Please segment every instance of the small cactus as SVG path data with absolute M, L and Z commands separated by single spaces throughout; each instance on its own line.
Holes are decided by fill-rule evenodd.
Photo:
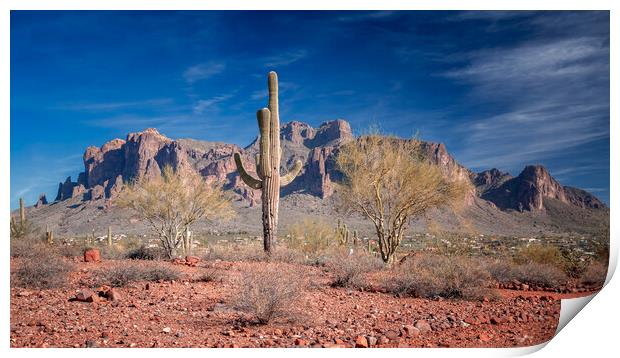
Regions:
M 269 101 L 268 108 L 260 109 L 257 113 L 257 120 L 260 133 L 259 144 L 259 154 L 256 159 L 257 165 L 256 171 L 259 179 L 254 178 L 245 170 L 239 153 L 233 154 L 238 173 L 245 184 L 254 189 L 262 191 L 262 212 L 264 249 L 269 255 L 277 236 L 278 210 L 279 206 L 280 188 L 287 185 L 296 178 L 302 167 L 302 162 L 298 159 L 288 174 L 280 177 L 280 161 L 281 157 L 279 109 L 278 100 L 278 80 L 276 72 L 270 71 L 268 77 L 268 85 Z
M 49 229 L 49 225 L 46 225 L 46 233 L 45 235 L 47 244 L 50 245 L 52 245 L 54 242 L 53 231 Z
M 20 220 L 18 224 L 15 219 L 11 214 L 10 223 L 10 229 L 11 237 L 22 237 L 26 234 L 27 228 L 26 217 L 24 203 L 23 198 L 19 198 L 19 218 Z
M 337 225 L 337 226 L 335 230 L 335 235 L 338 241 L 339 245 L 343 246 L 349 243 L 350 242 L 351 234 L 346 223 L 344 223 L 339 219 L 338 218 Z M 356 238 L 357 233 L 355 230 L 354 238 Z

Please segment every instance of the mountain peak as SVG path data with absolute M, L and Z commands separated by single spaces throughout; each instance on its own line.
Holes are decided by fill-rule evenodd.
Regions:
M 511 178 L 507 177 L 500 185 L 491 185 L 480 193 L 482 198 L 492 202 L 501 209 L 512 209 L 520 211 L 545 211 L 545 200 L 556 200 L 566 204 L 576 205 L 583 208 L 598 209 L 605 206 L 590 194 L 582 190 L 578 191 L 562 186 L 549 172 L 543 165 L 527 165 L 517 177 Z M 476 184 L 483 185 L 488 182 L 499 181 L 494 176 L 498 173 L 492 170 L 480 173 L 476 178 Z

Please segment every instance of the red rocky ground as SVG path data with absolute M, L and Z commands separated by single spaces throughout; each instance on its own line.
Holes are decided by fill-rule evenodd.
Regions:
M 79 290 L 84 289 L 92 271 L 110 264 L 106 261 L 99 263 L 80 263 L 68 287 L 46 290 L 11 288 L 11 347 L 324 347 L 507 347 L 535 345 L 551 339 L 558 323 L 561 298 L 570 296 L 546 292 L 498 290 L 498 298 L 489 302 L 475 302 L 455 300 L 432 300 L 412 298 L 398 298 L 386 293 L 363 292 L 329 287 L 330 275 L 319 268 L 297 265 L 296 270 L 307 272 L 312 284 L 297 307 L 298 319 L 294 322 L 279 321 L 264 325 L 249 324 L 246 316 L 230 307 L 231 300 L 239 291 L 239 279 L 241 272 L 263 264 L 218 262 L 207 264 L 217 267 L 223 278 L 222 282 L 195 282 L 190 279 L 206 271 L 207 263 L 200 262 L 197 267 L 174 266 L 184 271 L 187 277 L 175 282 L 141 283 L 114 289 L 121 298 L 116 301 L 85 302 L 69 301 Z

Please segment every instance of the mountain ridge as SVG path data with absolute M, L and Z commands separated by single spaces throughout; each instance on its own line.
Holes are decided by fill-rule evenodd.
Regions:
M 223 142 L 213 142 L 184 138 L 175 140 L 167 137 L 154 128 L 148 128 L 140 132 L 129 133 L 125 139 L 114 138 L 99 147 L 89 146 L 83 154 L 84 171 L 79 173 L 76 182 L 69 177 L 59 184 L 56 199 L 52 204 L 39 200 L 36 210 L 71 201 L 73 209 L 88 206 L 109 211 L 113 206 L 114 198 L 120 193 L 124 183 L 138 176 L 159 176 L 164 165 L 170 165 L 176 170 L 194 170 L 207 180 L 223 182 L 225 188 L 233 193 L 238 206 L 256 207 L 260 200 L 260 193 L 245 186 L 236 172 L 233 154 L 239 152 L 248 172 L 255 172 L 255 156 L 259 148 L 256 139 L 244 148 Z M 421 149 L 426 158 L 439 166 L 445 176 L 469 180 L 473 189 L 467 201 L 469 206 L 484 207 L 487 214 L 491 211 L 545 213 L 548 200 L 558 201 L 554 205 L 566 206 L 566 210 L 581 210 L 598 211 L 606 208 L 604 203 L 586 190 L 561 185 L 542 165 L 529 165 L 516 177 L 495 168 L 476 173 L 459 163 L 448 151 L 445 144 L 421 141 Z M 304 163 L 301 173 L 290 185 L 282 190 L 283 199 L 292 194 L 302 194 L 316 198 L 326 206 L 341 176 L 336 167 L 335 158 L 341 145 L 354 139 L 350 125 L 346 120 L 338 119 L 324 122 L 317 129 L 303 122 L 294 121 L 284 124 L 281 129 L 282 155 L 282 172 L 299 159 Z

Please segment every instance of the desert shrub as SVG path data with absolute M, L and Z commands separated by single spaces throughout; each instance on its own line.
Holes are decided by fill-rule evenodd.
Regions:
M 23 238 L 10 238 L 10 255 L 15 258 L 20 257 L 28 256 L 32 250 L 36 246 L 43 246 L 42 241 L 38 241 L 32 238 L 27 238 L 21 237 Z
M 565 273 L 559 268 L 554 265 L 532 262 L 522 264 L 518 264 L 507 258 L 502 259 L 488 260 L 482 261 L 484 269 L 488 272 L 493 279 L 500 283 L 509 283 L 515 281 L 531 285 L 551 288 L 555 288 L 565 283 L 568 279 Z
M 284 245 L 278 245 L 272 248 L 271 256 L 263 255 L 263 259 L 274 262 L 291 263 L 297 263 L 302 264 L 306 262 L 306 256 L 301 252 Z
M 176 280 L 182 275 L 178 270 L 163 263 L 155 263 L 146 265 L 142 265 L 134 263 L 124 263 L 122 264 L 116 264 L 108 268 L 102 268 L 93 273 L 94 286 L 107 285 L 115 287 L 121 287 L 137 281 L 157 281 L 161 280 L 166 281 Z
M 392 277 L 387 279 L 386 287 L 390 292 L 401 295 L 408 295 L 427 298 L 435 297 L 471 299 L 478 299 L 489 293 L 490 277 L 488 272 L 482 268 L 478 261 L 465 257 L 449 257 L 437 255 L 416 255 L 403 263 L 395 269 Z
M 40 228 L 35 225 L 29 220 L 23 222 L 19 222 L 19 220 L 11 217 L 10 222 L 10 238 L 13 239 L 44 239 L 43 234 Z
M 515 263 L 509 258 L 503 258 L 501 259 L 493 259 L 485 260 L 481 261 L 485 270 L 487 271 L 494 280 L 500 283 L 506 283 L 511 282 L 520 278 L 521 274 L 520 265 Z
M 66 282 L 70 273 L 73 269 L 73 265 L 63 259 L 58 253 L 43 245 L 35 245 L 30 247 L 30 251 L 22 254 L 16 268 L 12 273 L 12 277 L 11 284 L 15 286 L 37 288 L 50 288 L 63 286 Z
M 531 262 L 518 266 L 518 275 L 517 279 L 518 281 L 532 285 L 545 287 L 554 288 L 566 283 L 567 277 L 562 270 L 552 265 Z
M 525 264 L 531 262 L 542 264 L 547 264 L 554 265 L 557 267 L 564 267 L 564 260 L 561 250 L 555 246 L 539 244 L 533 244 L 522 248 L 515 254 L 514 261 L 518 264 Z
M 164 254 L 162 250 L 158 248 L 153 248 L 142 245 L 138 247 L 130 250 L 125 253 L 125 258 L 135 260 L 158 260 L 162 258 Z
M 243 272 L 241 280 L 240 291 L 234 296 L 233 303 L 234 307 L 253 316 L 259 324 L 265 324 L 275 319 L 286 319 L 293 320 L 298 318 L 293 309 L 298 304 L 297 301 L 303 293 L 307 285 L 306 278 L 298 272 L 293 270 L 282 264 L 269 263 L 262 264 L 251 270 Z
M 69 258 L 82 256 L 84 252 L 85 247 L 84 245 L 74 244 L 70 244 L 66 245 L 62 244 L 62 245 L 55 246 L 57 251 L 61 256 Z
M 322 220 L 306 218 L 297 222 L 296 222 L 288 227 L 288 233 L 285 240 L 288 247 L 302 252 L 307 255 L 314 256 L 318 255 L 326 250 L 335 239 L 334 236 L 334 230 Z
M 379 269 L 383 266 L 382 262 L 377 258 L 361 250 L 339 249 L 332 252 L 326 259 L 326 265 L 330 271 L 334 274 L 334 279 L 331 286 L 338 287 L 364 287 L 363 278 L 364 274 Z
M 263 260 L 265 255 L 262 246 L 255 243 L 250 243 L 246 244 L 231 244 L 233 245 L 217 244 L 211 245 L 208 252 L 203 259 L 207 260 L 238 261 L 259 261 Z
M 199 282 L 222 282 L 223 280 L 223 276 L 219 270 L 213 267 L 211 267 L 204 270 L 192 281 Z
M 565 274 L 572 278 L 576 278 L 581 277 L 586 270 L 588 266 L 588 260 L 584 260 L 580 255 L 575 253 L 575 251 L 569 248 L 563 248 L 561 251 L 562 255 L 562 259 L 560 268 L 564 271 Z
M 585 285 L 598 286 L 602 286 L 605 282 L 608 270 L 608 266 L 596 261 L 592 261 L 587 267 L 587 268 L 579 279 L 579 282 Z

